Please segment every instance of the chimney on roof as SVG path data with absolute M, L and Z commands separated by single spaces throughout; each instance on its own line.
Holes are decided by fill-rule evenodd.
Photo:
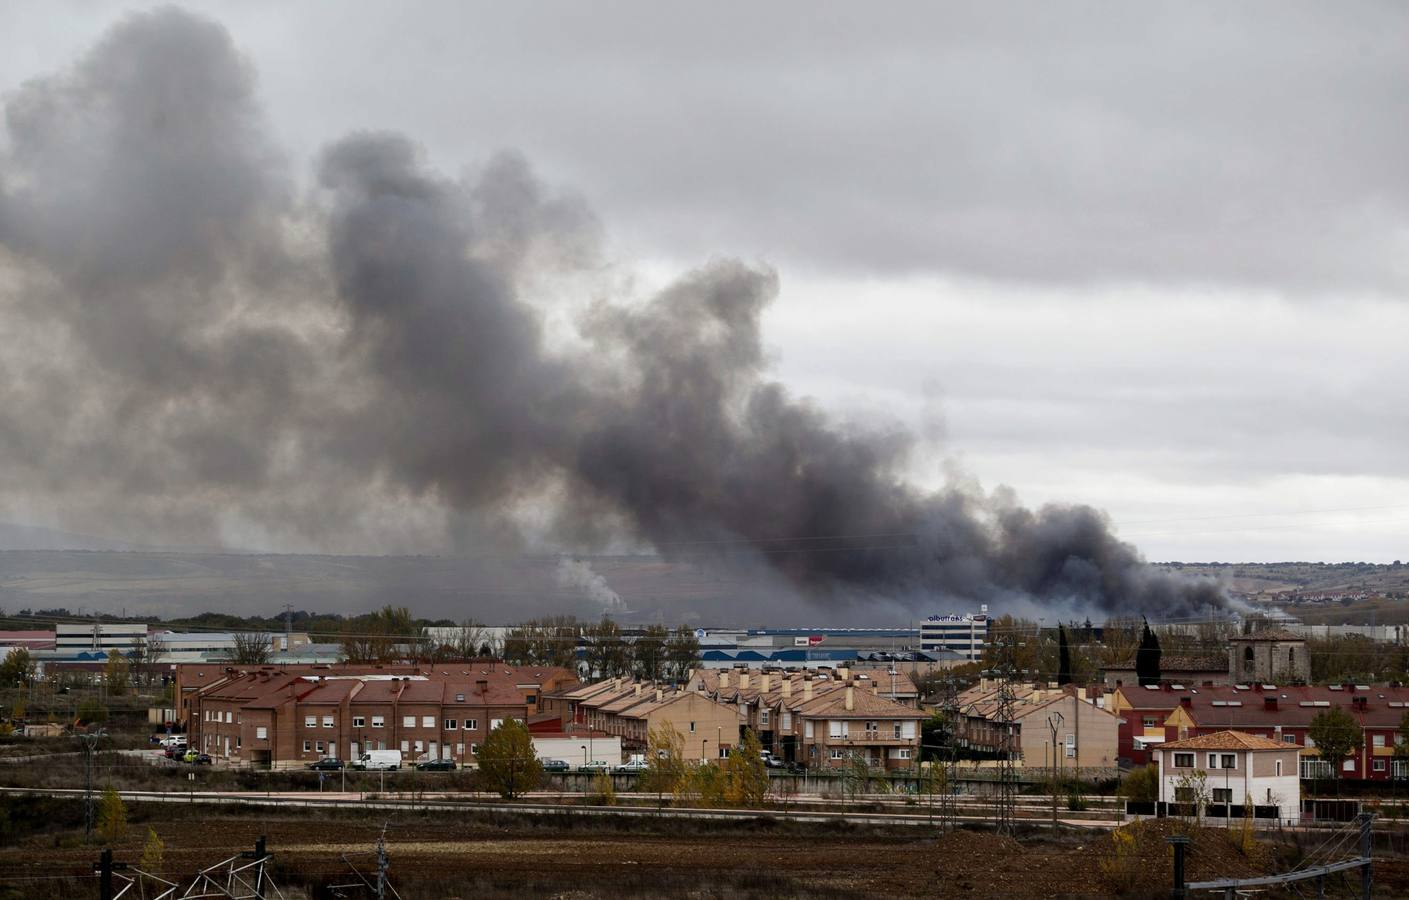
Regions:
M 634 685 L 634 696 L 639 697 L 642 691 L 642 686 L 639 682 Z
M 771 685 L 771 677 L 770 673 L 764 672 L 760 676 L 760 691 L 765 693 L 769 692 Z
M 1278 709 L 1278 697 L 1274 694 L 1264 694 L 1264 708 L 1270 711 L 1274 711 Z
M 847 666 L 842 666 L 837 668 L 837 674 L 841 681 L 847 681 L 851 673 Z
M 658 687 L 655 690 L 655 699 L 659 704 L 663 699 L 663 690 Z
M 487 694 L 488 682 L 486 679 L 482 679 L 475 681 L 479 692 L 483 696 Z
M 1261 683 L 1259 682 L 1253 684 L 1253 690 L 1256 692 L 1262 692 L 1263 688 Z
M 1188 708 L 1191 708 L 1192 704 L 1192 700 L 1191 696 L 1182 696 L 1180 702 L 1181 706 Z
M 849 683 L 845 689 L 845 695 L 844 706 L 847 711 L 852 711 L 855 707 L 854 688 Z
M 742 670 L 739 675 L 739 689 L 748 689 L 750 677 L 748 670 Z
M 719 673 L 718 685 L 721 689 L 728 688 L 729 684 L 729 672 L 726 670 Z
M 1168 682 L 1162 682 L 1161 685 L 1161 689 L 1165 692 L 1171 692 L 1171 687 Z
M 803 682 L 803 695 L 804 701 L 811 701 L 813 698 L 813 684 L 811 678 L 805 676 Z
M 781 691 L 783 699 L 790 699 L 792 695 L 792 683 L 790 678 L 784 677 L 780 679 L 781 683 Z

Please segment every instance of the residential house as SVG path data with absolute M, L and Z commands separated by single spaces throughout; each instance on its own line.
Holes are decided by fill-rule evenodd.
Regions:
M 1281 742 L 1235 730 L 1224 730 L 1159 745 L 1155 751 L 1159 777 L 1159 801 L 1169 813 L 1231 819 L 1244 818 L 1248 804 L 1255 819 L 1276 819 L 1285 824 L 1295 824 L 1300 818 L 1300 781 L 1297 772 L 1298 749 Z

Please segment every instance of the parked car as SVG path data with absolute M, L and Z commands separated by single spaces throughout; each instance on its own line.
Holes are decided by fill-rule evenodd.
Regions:
M 557 773 L 564 773 L 569 772 L 571 768 L 570 764 L 566 761 L 558 759 L 544 759 L 539 762 L 544 772 Z
M 212 765 L 212 759 L 208 754 L 194 750 L 188 750 L 182 758 L 184 762 L 197 765 Z
M 594 760 L 578 768 L 578 772 L 593 773 L 605 773 L 611 771 L 611 767 L 606 761 L 600 760 Z
M 308 764 L 307 768 L 311 770 L 324 771 L 341 771 L 344 767 L 343 761 L 335 757 L 323 757 L 313 763 Z
M 415 767 L 418 771 L 455 771 L 456 765 L 453 761 L 446 759 L 431 759 L 418 762 Z
M 773 756 L 770 751 L 765 750 L 760 752 L 766 768 L 786 768 L 787 764 Z
M 631 774 L 643 772 L 649 770 L 649 765 L 644 759 L 633 759 L 625 763 L 616 767 L 615 772 L 623 774 Z
M 163 749 L 164 756 L 168 759 L 179 759 L 184 756 L 187 751 L 186 745 L 170 744 Z

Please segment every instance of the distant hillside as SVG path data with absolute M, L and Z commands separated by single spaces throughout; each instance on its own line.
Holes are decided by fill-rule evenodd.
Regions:
M 1409 566 L 1401 564 L 1382 565 L 1358 562 L 1328 563 L 1289 562 L 1273 563 L 1174 563 L 1159 563 L 1163 568 L 1190 574 L 1214 577 L 1236 592 L 1252 595 L 1288 592 L 1307 593 L 1365 592 L 1379 594 L 1409 593 Z

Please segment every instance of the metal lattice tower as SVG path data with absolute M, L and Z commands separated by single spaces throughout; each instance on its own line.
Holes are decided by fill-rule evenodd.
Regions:
M 1017 738 L 1014 712 L 1015 700 L 1013 681 L 1016 666 L 1015 659 L 1018 636 L 1014 631 L 1004 637 L 998 662 L 997 675 L 1000 681 L 994 720 L 998 730 L 997 753 L 998 757 L 997 800 L 995 810 L 995 826 L 999 833 L 1011 834 L 1014 825 L 1017 784 L 1015 757 L 1017 753 Z

